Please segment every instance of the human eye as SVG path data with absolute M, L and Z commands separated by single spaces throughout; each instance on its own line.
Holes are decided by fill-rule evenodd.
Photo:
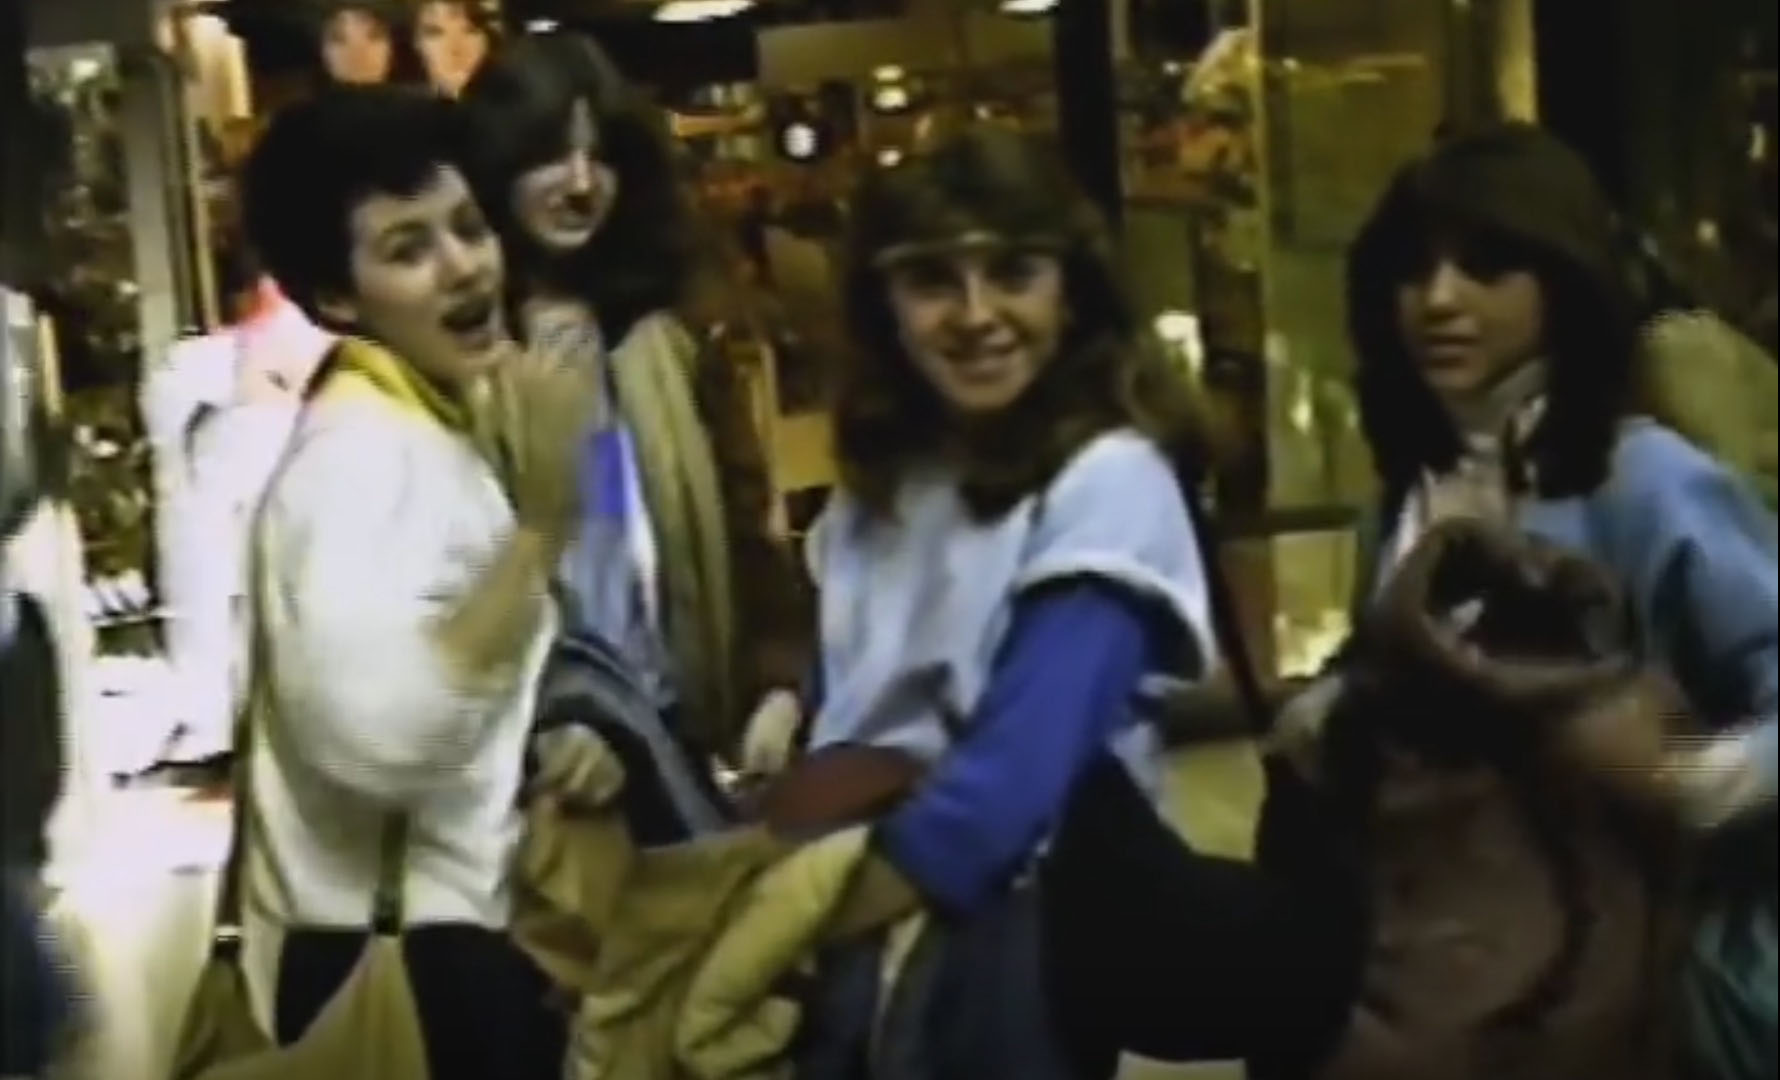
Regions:
M 464 202 L 454 212 L 451 219 L 451 230 L 462 240 L 468 242 L 478 242 L 490 236 L 491 229 L 485 216 L 477 206 L 470 202 Z
M 385 261 L 409 265 L 421 262 L 427 252 L 429 241 L 426 231 L 418 226 L 406 225 L 388 231 L 379 238 L 374 250 Z
M 1036 252 L 1022 251 L 1011 251 L 996 254 L 989 259 L 985 268 L 987 277 L 1002 289 L 1019 290 L 1030 285 L 1043 271 L 1045 257 Z
M 958 273 L 948 260 L 929 257 L 911 259 L 898 265 L 894 272 L 896 280 L 905 288 L 924 294 L 931 294 L 955 288 L 958 282 Z
M 1466 247 L 1455 255 L 1455 264 L 1469 277 L 1482 283 L 1491 283 L 1522 267 L 1524 262 L 1516 252 L 1501 244 L 1477 243 Z

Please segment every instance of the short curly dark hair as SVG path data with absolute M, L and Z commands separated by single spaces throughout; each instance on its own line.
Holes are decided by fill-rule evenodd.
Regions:
M 325 320 L 318 303 L 327 296 L 352 294 L 350 214 L 370 194 L 415 195 L 448 168 L 462 168 L 463 127 L 454 104 L 421 90 L 392 86 L 335 86 L 276 114 L 245 163 L 242 188 L 243 222 L 250 243 L 285 295 L 319 323 Z

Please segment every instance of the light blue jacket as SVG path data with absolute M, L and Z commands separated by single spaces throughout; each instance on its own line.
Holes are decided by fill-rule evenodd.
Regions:
M 1776 715 L 1780 708 L 1780 591 L 1777 585 L 1776 520 L 1747 484 L 1672 430 L 1640 418 L 1624 423 L 1605 483 L 1586 496 L 1526 501 L 1518 509 L 1518 523 L 1526 532 L 1592 558 L 1613 572 L 1636 620 L 1645 654 L 1675 678 L 1702 719 L 1718 729 L 1747 728 L 1754 735 L 1748 744 L 1770 794 L 1776 790 Z M 1388 535 L 1377 551 L 1394 550 Z

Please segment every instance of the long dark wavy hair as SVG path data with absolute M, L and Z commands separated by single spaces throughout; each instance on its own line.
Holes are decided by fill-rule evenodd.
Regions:
M 1427 272 L 1437 243 L 1487 261 L 1494 270 L 1529 270 L 1542 288 L 1547 389 L 1545 416 L 1525 449 L 1541 495 L 1555 497 L 1590 492 L 1605 479 L 1618 421 L 1629 409 L 1637 324 L 1609 205 L 1582 161 L 1557 139 L 1529 125 L 1514 123 L 1453 135 L 1397 175 L 1348 253 L 1346 300 L 1350 334 L 1358 359 L 1357 387 L 1363 431 L 1373 453 L 1388 508 L 1397 505 L 1426 469 L 1442 473 L 1457 464 L 1461 437 L 1409 354 L 1397 318 L 1397 288 Z
M 590 302 L 610 340 L 618 341 L 638 319 L 655 311 L 678 308 L 686 299 L 697 252 L 692 218 L 681 189 L 662 115 L 635 93 L 603 51 L 590 39 L 572 33 L 512 39 L 501 47 L 468 84 L 460 101 L 470 128 L 469 179 L 507 248 L 511 279 L 517 289 L 539 279 Z M 617 198 L 592 241 L 566 256 L 543 251 L 512 216 L 512 187 L 522 173 L 566 154 L 570 118 L 576 102 L 588 103 L 599 134 L 599 156 L 618 176 Z
M 1115 267 L 1112 237 L 1103 216 L 1076 185 L 1052 149 L 1037 139 L 992 126 L 975 127 L 900 165 L 868 174 L 854 195 L 843 282 L 845 317 L 852 345 L 837 381 L 835 447 L 843 485 L 872 512 L 889 514 L 906 471 L 949 446 L 962 453 L 965 497 L 975 515 L 990 521 L 1047 484 L 1082 446 L 1104 431 L 1130 425 L 1152 437 L 1169 453 L 1187 484 L 1197 485 L 1205 450 L 1197 406 L 1188 383 L 1147 339 Z M 907 357 L 877 257 L 892 245 L 949 240 L 969 231 L 988 231 L 1015 243 L 1041 237 L 1060 252 L 1068 314 L 1058 351 L 1023 395 L 1003 413 L 962 433 L 938 394 Z

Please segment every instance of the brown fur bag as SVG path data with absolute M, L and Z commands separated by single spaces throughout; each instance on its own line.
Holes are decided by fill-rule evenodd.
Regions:
M 1373 882 L 1371 939 L 1362 988 L 1346 1035 L 1318 1080 L 1659 1080 L 1670 1075 L 1666 1017 L 1678 967 L 1683 887 L 1677 831 L 1624 780 L 1644 765 L 1652 769 L 1679 714 L 1672 689 L 1636 666 L 1616 591 L 1591 564 L 1508 532 L 1475 523 L 1451 523 L 1434 528 L 1405 562 L 1357 637 L 1341 694 L 1327 718 L 1314 757 L 1317 779 L 1344 808 Z

